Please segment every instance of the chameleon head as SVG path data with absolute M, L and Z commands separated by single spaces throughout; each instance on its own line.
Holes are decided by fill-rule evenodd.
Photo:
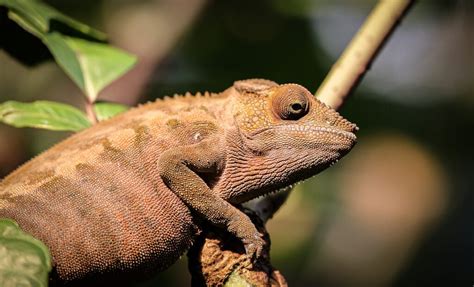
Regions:
M 226 181 L 234 183 L 227 195 L 230 201 L 239 203 L 292 184 L 312 176 L 333 164 L 347 153 L 356 144 L 356 137 L 354 132 L 358 129 L 356 125 L 343 118 L 337 112 L 316 99 L 308 90 L 298 84 L 288 84 L 280 85 L 267 80 L 254 79 L 235 82 L 234 87 L 236 96 L 233 114 L 235 123 L 238 128 L 240 139 L 239 151 L 234 153 L 235 157 L 229 156 L 226 164 L 230 167 L 236 164 L 240 165 L 239 170 L 246 171 L 247 175 L 240 179 L 233 178 L 231 173 Z

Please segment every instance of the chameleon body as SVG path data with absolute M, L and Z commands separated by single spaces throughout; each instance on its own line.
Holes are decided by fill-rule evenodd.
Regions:
M 249 218 L 236 207 L 246 201 L 310 177 L 329 166 L 348 152 L 355 143 L 356 126 L 316 99 L 304 88 L 296 84 L 279 85 L 268 80 L 255 79 L 235 82 L 233 86 L 221 93 L 178 96 L 143 105 L 71 136 L 20 167 L 0 182 L 0 217 L 12 218 L 19 223 L 20 227 L 42 241 L 50 248 L 56 273 L 60 280 L 67 281 L 98 274 L 146 269 L 163 270 L 177 260 L 191 245 L 203 221 L 225 229 L 241 240 L 248 255 L 253 258 L 259 256 L 263 241 Z

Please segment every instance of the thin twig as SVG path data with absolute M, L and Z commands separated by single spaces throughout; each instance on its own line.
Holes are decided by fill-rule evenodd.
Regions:
M 320 86 L 315 95 L 320 100 L 337 110 L 342 106 L 350 92 L 356 88 L 380 50 L 411 6 L 415 0 L 381 0 L 374 9 L 360 29 L 337 61 L 333 66 L 323 82 Z

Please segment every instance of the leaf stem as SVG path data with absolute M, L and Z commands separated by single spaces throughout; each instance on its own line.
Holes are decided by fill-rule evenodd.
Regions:
M 93 126 L 95 124 L 99 121 L 98 120 L 93 108 L 94 102 L 93 102 L 88 99 L 86 99 L 85 106 L 86 113 L 88 118 Z

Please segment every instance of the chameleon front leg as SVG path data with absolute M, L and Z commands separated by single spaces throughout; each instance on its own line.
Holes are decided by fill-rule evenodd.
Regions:
M 241 240 L 244 245 L 247 255 L 251 258 L 260 257 L 265 242 L 248 216 L 213 192 L 199 175 L 199 173 L 216 172 L 222 167 L 224 159 L 224 155 L 220 147 L 218 139 L 206 139 L 197 144 L 172 148 L 165 152 L 160 158 L 158 162 L 159 173 L 164 182 L 181 200 L 201 217 L 214 225 L 225 229 Z

